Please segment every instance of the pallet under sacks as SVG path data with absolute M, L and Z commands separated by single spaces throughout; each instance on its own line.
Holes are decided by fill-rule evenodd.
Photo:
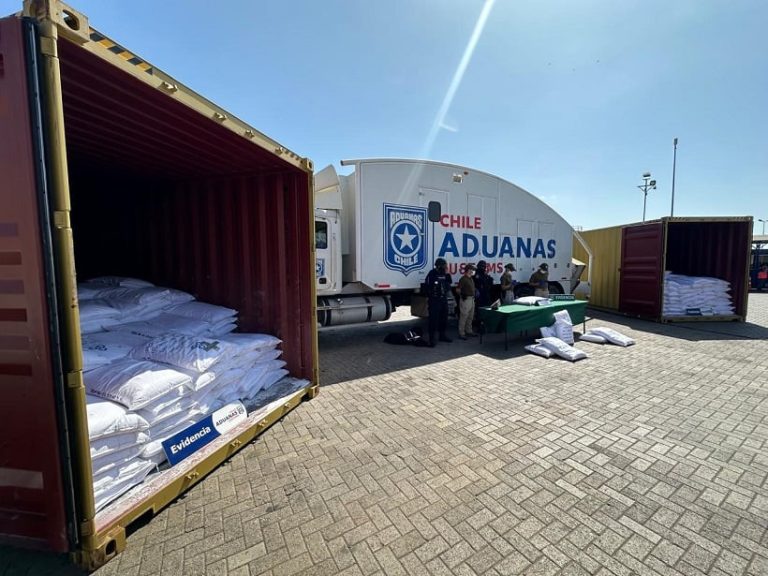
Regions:
M 170 468 L 163 443 L 225 407 L 233 407 L 252 416 L 276 400 L 298 392 L 310 385 L 307 381 L 290 378 L 280 357 L 280 339 L 264 334 L 231 333 L 236 326 L 236 311 L 193 300 L 183 292 L 155 287 L 135 279 L 111 279 L 79 285 L 79 291 L 94 312 L 82 321 L 87 330 L 102 329 L 83 334 L 84 381 L 88 397 L 88 414 L 94 488 L 97 511 L 129 492 L 134 493 L 142 483 L 152 481 L 153 473 Z

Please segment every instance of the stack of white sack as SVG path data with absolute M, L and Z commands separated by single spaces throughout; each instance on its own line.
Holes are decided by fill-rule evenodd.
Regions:
M 685 316 L 689 309 L 697 309 L 701 315 L 733 315 L 734 309 L 730 294 L 730 286 L 729 282 L 717 278 L 688 276 L 676 274 L 666 271 L 664 280 L 663 316 Z
M 107 329 L 129 331 L 135 328 L 138 333 L 151 337 L 157 335 L 157 330 L 173 331 L 190 335 L 221 335 L 235 330 L 237 310 L 195 301 L 194 296 L 179 290 L 155 286 L 143 280 L 111 276 L 96 278 L 78 285 L 78 296 L 80 301 L 81 329 L 85 334 Z M 150 326 L 157 323 L 161 325 L 152 331 Z M 153 332 L 149 334 L 142 334 L 145 330 Z M 129 328 L 122 328 L 127 323 Z
M 133 350 L 131 357 L 167 365 L 188 377 L 190 392 L 167 398 L 144 407 L 138 413 L 150 423 L 149 433 L 151 440 L 142 450 L 141 456 L 157 464 L 166 460 L 161 443 L 227 403 L 252 397 L 261 390 L 271 386 L 287 374 L 283 367 L 286 363 L 278 359 L 281 353 L 277 348 L 281 341 L 269 334 L 230 334 L 217 338 L 194 337 L 177 334 L 168 334 L 150 340 Z
M 143 447 L 149 440 L 148 432 L 149 425 L 143 418 L 136 414 L 129 413 L 126 408 L 116 403 L 87 394 L 87 412 L 95 505 L 97 511 L 132 487 L 141 483 L 154 466 L 138 457 Z

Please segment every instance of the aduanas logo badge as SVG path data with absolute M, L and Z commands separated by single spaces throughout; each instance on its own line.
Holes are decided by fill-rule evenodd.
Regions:
M 427 212 L 425 208 L 384 203 L 384 263 L 387 268 L 393 270 L 400 271 L 407 276 L 411 271 L 424 268 L 426 263 L 427 245 L 427 236 L 426 232 Z

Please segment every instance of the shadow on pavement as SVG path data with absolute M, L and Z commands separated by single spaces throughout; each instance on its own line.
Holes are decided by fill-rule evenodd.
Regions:
M 71 563 L 66 555 L 60 555 L 16 548 L 5 546 L 0 546 L 0 575 L 5 576 L 40 575 L 83 576 L 89 573 Z

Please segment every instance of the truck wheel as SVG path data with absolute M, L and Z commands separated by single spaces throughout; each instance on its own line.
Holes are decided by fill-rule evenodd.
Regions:
M 562 285 L 556 282 L 549 282 L 548 287 L 550 294 L 563 294 L 565 293 L 563 288 Z
M 514 287 L 514 292 L 515 298 L 518 298 L 528 296 L 534 296 L 534 288 L 529 284 L 519 284 Z

